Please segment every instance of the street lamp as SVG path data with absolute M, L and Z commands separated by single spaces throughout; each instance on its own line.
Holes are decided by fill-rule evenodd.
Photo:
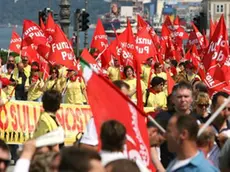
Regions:
M 61 0 L 59 5 L 60 7 L 60 11 L 59 13 L 60 17 L 60 22 L 59 20 L 62 29 L 66 35 L 68 39 L 69 37 L 69 33 L 70 17 L 70 4 L 69 0 Z

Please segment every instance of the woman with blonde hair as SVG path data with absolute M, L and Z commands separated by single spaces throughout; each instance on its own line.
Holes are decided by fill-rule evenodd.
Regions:
M 211 115 L 211 114 L 208 113 L 208 109 L 210 105 L 210 99 L 208 94 L 204 92 L 199 92 L 196 97 L 195 100 L 194 105 L 194 109 L 193 109 L 195 113 L 196 115 L 197 113 L 197 121 L 198 119 L 200 123 L 204 123 L 208 120 Z

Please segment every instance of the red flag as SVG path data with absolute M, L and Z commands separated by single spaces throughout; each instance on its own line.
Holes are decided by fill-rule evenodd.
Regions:
M 204 42 L 204 38 L 202 34 L 201 34 L 193 23 L 192 24 L 193 28 L 193 32 L 190 33 L 188 43 L 187 41 L 187 46 L 188 50 L 190 47 L 191 49 L 193 45 L 195 45 L 199 53 L 199 54 L 203 53 L 205 46 Z
M 35 23 L 32 21 L 28 20 L 24 20 L 23 27 L 23 34 L 22 47 L 27 46 L 33 43 L 36 45 L 46 45 L 47 43 L 47 38 L 46 38 L 44 33 L 40 27 Z
M 103 74 L 102 70 L 101 69 L 98 65 L 96 61 L 91 55 L 88 51 L 87 49 L 83 49 L 82 54 L 81 52 L 81 57 L 86 61 L 88 62 L 90 66 L 93 70 L 99 72 L 97 73 Z
M 54 21 L 51 13 L 49 13 L 48 16 L 46 24 L 45 32 L 47 36 L 49 44 L 50 42 L 51 44 L 53 39 L 52 36 L 54 34 L 56 25 Z
M 229 53 L 228 40 L 228 31 L 227 31 L 223 15 L 222 15 L 217 26 L 213 36 L 208 47 L 205 55 L 203 59 L 203 63 L 206 70 L 207 72 L 209 68 L 217 64 L 221 66 L 225 63 L 226 59 L 227 58 Z
M 100 75 L 98 75 L 94 72 L 92 70 L 87 63 L 81 60 L 81 65 L 83 69 L 83 76 L 85 80 L 86 84 L 87 95 L 92 112 L 94 115 L 94 119 L 97 132 L 99 137 L 100 134 L 100 130 L 102 123 L 108 120 L 116 120 L 122 123 L 126 127 L 127 135 L 127 139 L 125 149 L 125 154 L 131 159 L 135 159 L 140 161 L 146 166 L 151 169 L 155 170 L 152 165 L 149 147 L 149 143 L 147 130 L 145 120 L 146 117 L 144 115 L 136 106 L 133 102 L 124 95 L 110 82 L 106 79 Z
M 9 50 L 17 53 L 20 54 L 21 46 L 22 39 L 21 38 L 14 30 L 12 33 L 10 44 L 9 46 Z
M 125 31 L 118 36 L 116 34 L 116 38 L 118 38 L 113 42 L 111 43 L 110 50 L 111 54 L 119 60 L 121 65 L 125 65 L 123 66 L 129 65 L 134 67 L 133 58 L 136 51 L 135 48 L 135 40 L 133 34 L 131 25 L 128 19 L 127 23 L 127 27 Z
M 154 45 L 152 40 L 151 37 L 146 29 L 147 28 L 142 28 L 142 30 L 137 33 L 136 40 L 136 45 L 137 55 L 136 55 L 141 62 L 144 61 L 145 61 L 150 57 L 155 57 L 155 56 L 157 53 L 155 45 Z M 153 59 L 156 61 L 157 61 L 157 59 Z
M 30 45 L 33 44 L 38 47 L 37 52 L 43 57 L 47 57 L 49 53 L 50 49 L 50 46 L 45 35 L 45 34 L 41 28 L 35 23 L 29 20 L 24 20 L 23 27 L 23 32 L 22 47 L 25 47 Z
M 63 32 L 58 25 L 56 25 L 55 32 L 53 35 L 53 41 L 51 45 L 51 51 L 49 55 L 48 61 L 53 65 L 56 64 L 60 64 L 65 66 L 70 69 L 79 70 L 74 53 L 69 41 Z
M 36 62 L 34 61 L 39 62 L 39 58 L 40 56 L 37 51 L 37 46 L 36 46 L 33 44 L 30 45 L 25 47 L 22 47 L 21 54 L 23 56 L 29 57 L 28 58 L 29 63 Z
M 43 80 L 47 80 L 49 76 L 49 72 L 50 70 L 48 61 L 43 58 L 40 56 L 40 67 L 41 71 L 43 74 Z
M 160 39 L 154 30 L 154 28 L 150 26 L 147 22 L 146 23 L 140 15 L 137 15 L 137 23 L 138 21 L 137 26 L 138 31 L 140 31 L 143 29 L 141 28 L 146 28 L 149 33 L 150 34 L 153 41 L 156 46 L 158 46 L 160 43 Z
M 167 70 L 166 69 L 167 79 L 167 87 L 168 95 L 172 93 L 172 90 L 175 84 L 175 82 L 171 76 L 169 71 Z
M 45 31 L 46 26 L 45 25 L 42 19 L 43 18 L 38 19 L 40 20 L 40 26 L 43 31 Z
M 211 18 L 210 19 L 210 37 L 209 35 L 210 39 L 210 41 L 212 37 L 216 28 L 215 22 L 214 24 Z
M 227 86 L 229 83 L 230 78 L 229 75 L 230 75 L 229 68 L 230 64 L 230 60 L 228 56 L 229 55 L 229 51 L 228 38 L 227 31 L 223 15 L 222 15 L 217 26 L 215 31 L 211 39 L 210 44 L 205 55 L 203 59 L 204 66 L 206 70 L 206 76 L 205 81 L 204 81 L 211 91 L 220 90 Z
M 96 48 L 99 52 L 100 53 L 104 51 L 108 46 L 108 39 L 106 34 L 104 28 L 100 19 L 98 19 L 97 24 L 90 47 L 92 48 Z

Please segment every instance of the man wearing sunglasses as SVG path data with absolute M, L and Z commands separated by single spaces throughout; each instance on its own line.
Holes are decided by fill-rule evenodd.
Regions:
M 15 65 L 15 58 L 13 56 L 9 56 L 7 63 L 2 66 L 1 69 L 2 73 L 3 73 L 7 74 L 8 70 L 7 69 L 7 64 L 11 64 Z
M 6 172 L 7 170 L 7 168 L 10 164 L 10 155 L 11 157 L 9 149 L 7 145 L 4 141 L 0 139 L 0 172 Z

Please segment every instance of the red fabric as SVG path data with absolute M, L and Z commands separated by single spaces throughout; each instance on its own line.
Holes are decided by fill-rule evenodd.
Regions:
M 124 95 L 113 84 L 103 77 L 99 75 L 97 75 L 93 72 L 90 78 L 87 77 L 90 72 L 88 69 L 87 76 L 83 75 L 86 80 L 87 78 L 86 84 L 87 83 L 86 89 L 89 102 L 94 118 L 96 129 L 99 137 L 100 135 L 100 130 L 102 123 L 108 120 L 116 120 L 122 123 L 126 127 L 127 135 L 127 139 L 125 148 L 125 152 L 129 158 L 134 159 L 136 158 L 141 160 L 144 164 L 154 171 L 156 171 L 151 162 L 150 149 L 147 130 L 145 121 L 146 117 L 141 110 L 137 109 L 136 105 L 132 102 Z
M 167 70 L 166 69 L 167 79 L 167 87 L 168 95 L 172 93 L 172 90 L 175 84 L 175 82 L 171 76 L 169 71 Z
M 136 49 L 137 49 L 136 53 L 137 53 L 136 55 L 140 61 L 145 61 L 150 57 L 155 57 L 154 61 L 158 61 L 158 59 L 156 59 L 157 51 L 155 45 L 154 45 L 151 37 L 148 32 L 146 28 L 145 27 L 137 33 L 136 38 Z
M 146 29 L 150 35 L 155 46 L 158 46 L 160 43 L 160 39 L 154 30 L 153 27 L 151 27 L 148 23 L 144 21 L 142 17 L 139 15 L 137 15 L 137 28 L 139 32 L 140 30 L 141 32 L 142 28 L 146 28 Z
M 14 31 L 12 31 L 11 42 L 10 40 L 9 50 L 17 53 L 20 54 L 22 40 L 20 36 Z
M 11 83 L 9 79 L 7 78 L 1 78 L 0 76 L 0 81 L 2 84 L 2 86 L 7 86 Z
M 229 90 L 228 87 L 229 89 L 230 71 L 229 67 L 230 65 L 230 58 L 228 57 L 229 53 L 228 38 L 227 31 L 223 15 L 222 15 L 217 26 L 215 31 L 211 39 L 210 44 L 205 55 L 203 59 L 204 66 L 206 70 L 206 77 L 204 81 L 209 88 L 212 93 L 216 91 L 219 91 L 224 89 Z
M 51 45 L 51 51 L 50 51 L 48 60 L 52 65 L 56 64 L 60 64 L 65 66 L 70 69 L 77 70 L 78 70 L 77 62 L 75 56 L 74 52 L 70 43 L 66 36 L 63 32 L 58 25 L 56 25 L 55 32 L 53 35 L 53 41 Z
M 92 48 L 96 48 L 98 52 L 99 51 L 101 54 L 108 46 L 108 39 L 106 34 L 104 28 L 100 19 L 98 19 L 97 24 L 92 40 L 91 45 L 90 47 Z
M 37 52 L 43 57 L 48 57 L 49 51 L 50 51 L 50 47 L 47 39 L 44 32 L 43 31 L 37 24 L 32 21 L 28 20 L 24 20 L 23 27 L 23 35 L 22 44 L 21 48 L 28 46 L 32 44 L 35 44 L 33 45 L 37 46 Z

